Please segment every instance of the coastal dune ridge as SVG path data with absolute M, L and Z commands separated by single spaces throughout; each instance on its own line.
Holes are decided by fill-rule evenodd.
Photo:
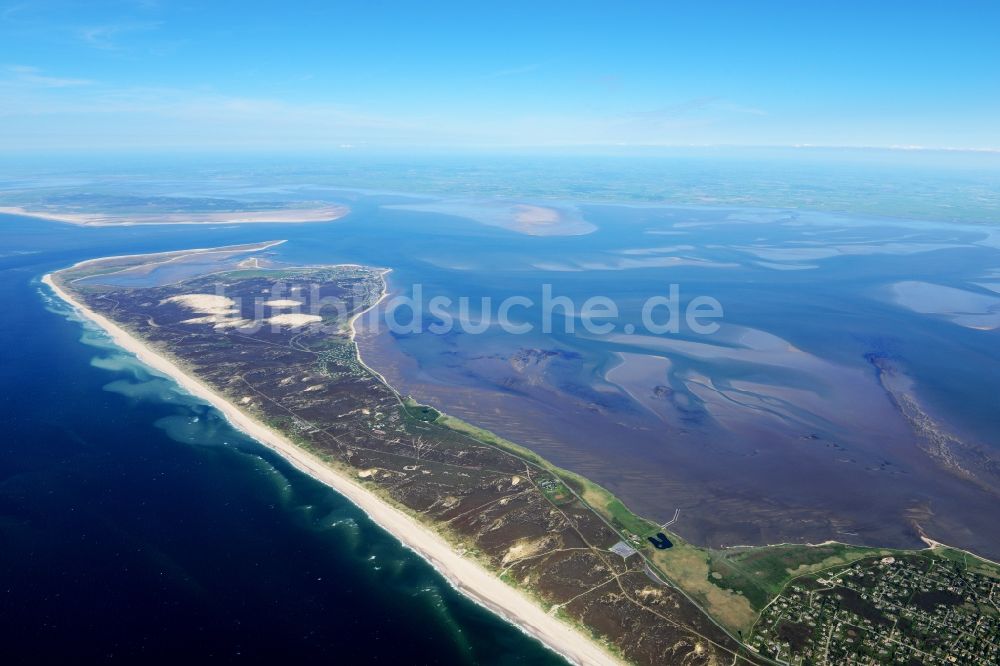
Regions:
M 168 377 L 186 391 L 216 408 L 232 426 L 274 451 L 297 469 L 336 491 L 360 509 L 374 522 L 431 565 L 460 593 L 536 639 L 574 664 L 589 665 L 624 663 L 597 643 L 560 619 L 546 612 L 525 594 L 511 587 L 479 564 L 461 555 L 441 536 L 383 500 L 357 482 L 337 472 L 278 432 L 253 418 L 203 382 L 187 374 L 171 360 L 158 353 L 109 319 L 87 307 L 59 286 L 54 276 L 62 270 L 44 275 L 42 281 L 55 295 L 105 332 L 117 346 L 133 354 L 141 362 Z M 74 265 L 67 270 L 100 260 L 89 260 Z M 351 320 L 352 337 L 356 317 Z

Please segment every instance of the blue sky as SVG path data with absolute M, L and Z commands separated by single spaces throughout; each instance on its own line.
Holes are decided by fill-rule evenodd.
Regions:
M 994 2 L 572 2 L 354 2 L 96 1 L 88 2 L 0 2 L 0 150 L 132 148 L 251 149 L 323 149 L 355 147 L 503 147 L 753 145 L 911 146 L 994 150 L 1000 146 L 1000 3 Z

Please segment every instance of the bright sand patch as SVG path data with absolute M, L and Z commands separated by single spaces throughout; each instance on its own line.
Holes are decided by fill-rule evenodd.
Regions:
M 217 330 L 228 328 L 237 328 L 252 325 L 251 321 L 240 318 L 236 302 L 227 297 L 213 294 L 185 294 L 167 298 L 161 303 L 175 303 L 205 316 L 183 320 L 181 323 L 192 325 L 210 324 Z
M 312 208 L 282 209 L 258 211 L 206 212 L 174 213 L 169 212 L 129 214 L 81 213 L 40 210 L 33 211 L 20 207 L 0 207 L 0 213 L 31 217 L 85 226 L 125 226 L 147 224 L 229 224 L 252 223 L 297 223 L 333 221 L 345 216 L 351 211 L 347 206 L 331 205 Z
M 490 200 L 444 200 L 430 203 L 414 204 L 396 204 L 385 206 L 392 209 L 437 213 L 468 218 L 483 224 L 505 228 L 520 233 L 539 236 L 582 235 L 591 233 L 598 228 L 584 219 L 581 213 L 576 208 L 561 206 L 551 206 Z
M 1000 299 L 993 295 L 974 292 L 943 285 L 917 281 L 900 281 L 891 286 L 893 302 L 917 313 L 942 316 L 963 327 L 980 330 L 994 330 L 1000 327 Z
M 547 236 L 552 235 L 576 235 L 590 233 L 597 228 L 583 219 L 577 211 L 529 204 L 515 204 L 510 209 L 513 225 L 508 227 L 515 231 L 531 235 Z
M 517 222 L 526 225 L 536 225 L 540 226 L 558 224 L 561 218 L 559 213 L 556 209 L 539 206 L 524 204 L 514 205 L 514 217 Z
M 186 324 L 212 324 L 215 329 L 238 328 L 252 325 L 253 322 L 245 319 L 215 315 L 207 315 L 207 316 L 188 319 L 180 322 Z
M 317 315 L 285 313 L 273 316 L 266 320 L 268 323 L 281 326 L 286 326 L 294 328 L 322 321 L 322 317 Z
M 618 664 L 622 663 L 588 637 L 545 611 L 523 593 L 509 586 L 479 564 L 462 556 L 440 535 L 384 501 L 362 485 L 328 467 L 316 456 L 298 447 L 285 436 L 252 418 L 204 383 L 186 374 L 174 363 L 155 352 L 109 319 L 88 309 L 55 284 L 50 274 L 42 279 L 59 297 L 106 332 L 118 346 L 135 354 L 138 360 L 171 378 L 189 393 L 206 401 L 220 411 L 232 425 L 278 453 L 298 469 L 332 488 L 360 508 L 375 522 L 427 561 L 460 592 L 497 614 L 577 664 Z
M 208 315 L 226 315 L 233 314 L 236 309 L 236 303 L 232 299 L 220 295 L 208 294 L 185 294 L 167 298 L 163 302 L 168 303 L 176 303 L 190 310 Z

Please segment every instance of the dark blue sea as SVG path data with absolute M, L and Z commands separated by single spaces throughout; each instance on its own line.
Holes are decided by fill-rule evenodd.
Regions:
M 350 503 L 229 427 L 213 410 L 178 392 L 168 380 L 151 375 L 48 297 L 38 279 L 46 272 L 90 257 L 188 246 L 191 231 L 86 230 L 59 224 L 5 217 L 0 232 L 0 297 L 5 306 L 0 329 L 0 627 L 3 663 L 176 662 L 183 659 L 224 662 L 545 664 L 563 661 L 526 635 L 455 592 L 430 566 L 372 523 Z M 231 231 L 224 231 L 212 241 L 229 242 Z

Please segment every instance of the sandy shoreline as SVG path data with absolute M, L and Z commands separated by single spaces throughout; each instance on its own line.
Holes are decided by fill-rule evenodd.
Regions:
M 0 213 L 29 217 L 83 226 L 123 226 L 169 224 L 232 224 L 255 223 L 303 223 L 333 221 L 346 216 L 351 210 L 345 205 L 330 205 L 322 207 L 257 211 L 169 213 L 148 213 L 112 215 L 97 213 L 66 213 L 28 210 L 22 207 L 0 207 Z
M 168 359 L 155 352 L 112 321 L 84 306 L 56 284 L 48 273 L 42 280 L 57 296 L 106 332 L 118 346 L 134 354 L 141 362 L 166 375 L 191 394 L 204 400 L 220 411 L 232 425 L 280 455 L 298 469 L 337 491 L 365 512 L 372 520 L 426 560 L 461 593 L 497 614 L 573 662 L 579 664 L 617 664 L 622 663 L 591 639 L 555 617 L 549 615 L 525 594 L 509 586 L 479 564 L 461 556 L 439 535 L 389 504 L 355 481 L 331 469 L 315 456 L 301 449 L 283 435 L 252 418 L 200 380 L 190 376 Z

